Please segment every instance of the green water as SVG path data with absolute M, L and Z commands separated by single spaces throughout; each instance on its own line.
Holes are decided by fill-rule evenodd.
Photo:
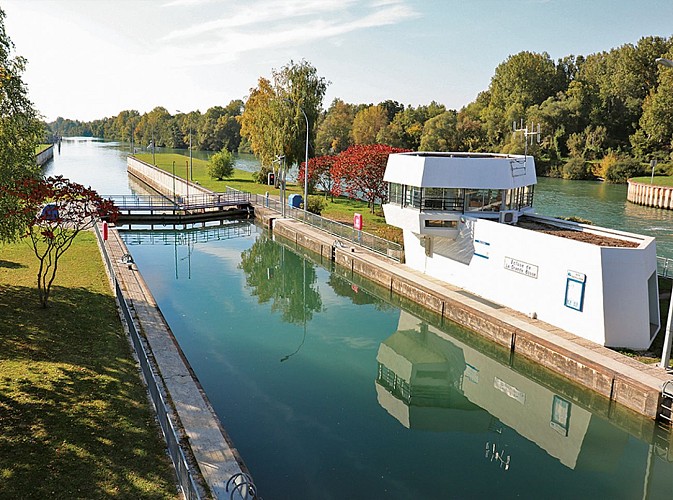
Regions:
M 633 416 L 522 359 L 510 359 L 509 353 L 417 307 L 390 296 L 389 292 L 313 256 L 306 258 L 286 243 L 273 241 L 263 230 L 246 222 L 178 234 L 123 232 L 132 254 L 224 426 L 245 461 L 264 499 L 559 498 L 671 498 L 673 494 L 673 469 L 667 448 L 668 434 L 657 434 L 653 422 Z

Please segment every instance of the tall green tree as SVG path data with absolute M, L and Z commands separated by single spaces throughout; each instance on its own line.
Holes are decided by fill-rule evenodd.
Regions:
M 298 63 L 292 61 L 279 70 L 273 70 L 273 83 L 267 79 L 260 77 L 257 88 L 252 89 L 240 119 L 242 136 L 247 140 L 253 152 L 261 161 L 263 166 L 270 166 L 276 157 L 282 154 L 289 165 L 298 164 L 304 159 L 305 153 L 308 120 L 308 139 L 309 145 L 315 142 L 318 118 L 322 110 L 322 103 L 328 83 L 309 62 L 303 60 Z
M 364 144 L 376 144 L 379 132 L 388 124 L 388 115 L 385 109 L 377 105 L 364 108 L 357 112 L 354 118 L 351 132 L 353 143 L 357 145 Z
M 5 29 L 5 13 L 0 7 L 0 188 L 5 187 L 22 178 L 36 178 L 40 171 L 35 162 L 35 150 L 42 138 L 44 131 L 39 115 L 28 97 L 28 91 L 21 77 L 27 63 L 24 58 L 13 54 L 14 46 Z M 0 196 L 0 241 L 14 240 L 24 227 L 25 220 L 15 214 L 19 201 L 15 196 Z
M 335 98 L 326 113 L 324 118 L 319 124 L 316 137 L 316 153 L 323 155 L 332 155 L 337 154 L 346 149 L 352 144 L 351 132 L 355 115 L 355 105 L 345 103 L 342 99 Z

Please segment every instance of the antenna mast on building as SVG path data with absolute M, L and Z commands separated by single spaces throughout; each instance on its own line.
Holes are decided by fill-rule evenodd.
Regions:
M 528 142 L 529 144 L 529 137 L 531 146 L 535 140 L 539 145 L 541 133 L 540 130 L 540 125 L 538 122 L 536 130 L 532 123 L 529 127 L 527 124 L 524 128 L 523 119 L 521 119 L 521 124 L 519 128 L 517 128 L 516 120 L 513 123 L 513 132 L 516 137 L 517 133 L 521 132 L 524 138 L 525 150 L 524 154 L 527 156 Z

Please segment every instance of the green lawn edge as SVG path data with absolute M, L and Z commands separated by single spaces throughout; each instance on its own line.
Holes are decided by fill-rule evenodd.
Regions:
M 629 180 L 635 182 L 645 184 L 651 184 L 656 186 L 665 187 L 673 187 L 673 176 L 654 176 L 654 179 L 650 176 L 643 176 L 641 177 L 635 177 Z
M 145 389 L 121 323 L 94 235 L 88 232 L 79 235 L 59 263 L 59 269 L 48 308 L 40 308 L 35 284 L 37 263 L 30 246 L 24 241 L 12 244 L 0 244 L 0 498 L 178 498 L 174 475 L 158 425 L 150 408 Z

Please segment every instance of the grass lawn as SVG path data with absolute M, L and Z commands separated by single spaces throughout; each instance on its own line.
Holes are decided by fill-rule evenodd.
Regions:
M 62 257 L 48 308 L 40 308 L 35 284 L 37 260 L 26 242 L 0 245 L 0 498 L 178 498 L 172 470 L 158 426 L 155 421 L 116 310 L 115 304 L 93 234 L 83 233 Z
M 652 184 L 657 186 L 672 187 L 673 185 L 673 176 L 654 176 L 653 181 L 651 176 L 644 176 L 642 177 L 638 177 L 632 178 L 633 181 L 645 184 L 649 184 L 652 180 Z
M 49 148 L 53 144 L 40 144 L 36 146 L 35 150 L 35 154 L 37 155 L 43 151 Z
M 381 207 L 377 206 L 373 215 L 365 202 L 341 197 L 333 200 L 328 196 L 326 200 L 326 206 L 321 215 L 327 218 L 352 225 L 354 213 L 361 213 L 363 217 L 363 230 L 376 235 L 393 241 L 402 242 L 402 230 L 386 224 Z M 277 196 L 281 193 L 272 186 L 257 183 L 253 178 L 251 172 L 235 169 L 232 177 L 221 181 L 210 178 L 208 174 L 208 161 L 193 158 L 192 176 L 194 181 L 211 190 L 218 192 L 224 192 L 227 186 L 239 190 L 262 195 L 268 192 L 273 196 Z M 179 177 L 186 178 L 189 158 L 179 154 L 162 154 L 155 154 L 156 166 L 169 172 L 173 173 L 173 162 L 175 162 L 175 172 Z M 303 187 L 293 183 L 287 183 L 287 194 L 303 194 Z M 152 164 L 152 153 L 144 153 L 134 155 L 140 160 Z

